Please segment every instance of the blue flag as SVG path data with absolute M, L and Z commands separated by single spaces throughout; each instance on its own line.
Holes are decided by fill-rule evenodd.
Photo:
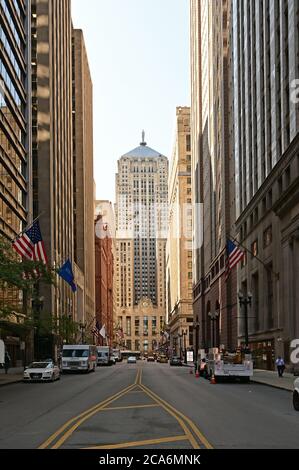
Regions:
M 65 280 L 71 287 L 73 292 L 75 293 L 77 291 L 77 287 L 74 281 L 74 276 L 72 268 L 72 265 L 70 260 L 67 260 L 65 264 L 59 269 L 58 274 L 61 278 Z

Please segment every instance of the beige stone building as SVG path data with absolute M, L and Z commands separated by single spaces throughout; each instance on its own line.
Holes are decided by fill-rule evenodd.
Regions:
M 73 293 L 69 285 L 57 276 L 57 286 L 40 286 L 40 296 L 42 300 L 40 311 L 41 316 L 51 315 L 56 326 L 52 333 L 37 338 L 37 356 L 41 357 L 56 354 L 63 340 L 72 340 L 64 327 L 73 321 L 81 322 L 86 340 L 95 315 L 94 300 L 94 227 L 92 113 L 92 86 L 82 32 L 73 30 L 71 16 L 71 0 L 32 0 L 32 125 L 33 167 L 33 216 L 41 215 L 40 224 L 49 262 L 52 266 L 60 267 L 67 259 L 71 259 L 78 284 L 78 293 Z M 84 336 L 78 332 L 77 339 Z
M 74 176 L 74 261 L 82 273 L 84 281 L 84 290 L 79 286 L 74 318 L 76 322 L 81 322 L 87 325 L 87 334 L 90 330 L 94 323 L 95 313 L 95 249 L 94 226 L 94 203 L 93 170 L 93 90 L 87 54 L 82 30 L 73 30 L 72 44 L 73 102 L 72 106 L 73 124 L 73 154 Z
M 74 231 L 73 202 L 74 186 L 73 182 L 72 117 L 72 33 L 71 4 L 70 0 L 54 0 L 50 1 L 32 0 L 32 79 L 33 171 L 33 200 L 34 216 L 41 214 L 40 224 L 48 258 L 50 264 L 59 267 L 69 258 L 74 260 Z M 57 286 L 40 286 L 40 295 L 43 300 L 40 315 L 51 315 L 58 328 L 63 323 L 60 317 L 74 318 L 75 297 L 70 288 L 63 280 L 57 277 Z M 37 355 L 42 358 L 45 354 L 56 354 L 60 339 L 53 334 L 38 338 Z
M 167 182 L 168 178 L 168 159 L 146 145 L 143 134 L 143 140 L 139 147 L 124 155 L 118 162 L 118 173 L 116 177 L 116 246 L 115 269 L 117 320 L 117 329 L 123 332 L 122 345 L 129 349 L 145 352 L 151 352 L 157 349 L 161 341 L 161 333 L 165 325 L 166 301 L 166 285 L 165 281 L 166 269 L 167 208 L 168 190 Z
M 167 286 L 167 322 L 170 335 L 170 347 L 173 354 L 185 356 L 187 349 L 193 347 L 193 323 L 192 244 L 192 185 L 191 162 L 191 142 L 190 107 L 178 107 L 176 111 L 177 128 L 175 144 L 170 168 L 169 181 L 169 214 L 168 225 L 166 282 Z
M 233 87 L 229 75 L 229 55 L 228 42 L 230 23 L 230 1 L 191 0 L 191 77 L 192 93 L 191 102 L 192 116 L 191 120 L 192 138 L 192 160 L 194 214 L 194 232 L 193 236 L 194 252 L 193 278 L 194 282 L 194 317 L 196 350 L 201 348 L 220 347 L 227 350 L 234 350 L 238 343 L 238 318 L 236 269 L 226 283 L 225 266 L 227 237 L 235 235 L 235 175 L 234 158 L 230 146 L 230 91 Z

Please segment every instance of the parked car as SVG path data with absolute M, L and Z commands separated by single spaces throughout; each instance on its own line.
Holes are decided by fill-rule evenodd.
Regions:
M 296 379 L 294 384 L 293 401 L 294 410 L 299 411 L 299 378 L 297 379 Z
M 170 360 L 170 366 L 182 366 L 182 362 L 180 358 L 181 357 L 175 356 L 173 356 Z
M 23 379 L 24 382 L 53 382 L 60 379 L 60 370 L 58 366 L 57 366 L 52 362 L 43 361 L 45 362 L 33 362 L 25 369 Z
M 162 363 L 168 363 L 168 359 L 166 355 L 162 354 L 158 357 L 157 362 Z
M 127 363 L 130 364 L 136 364 L 137 362 L 137 360 L 135 356 L 130 356 L 129 358 L 128 356 Z
M 147 358 L 147 362 L 155 362 L 155 360 L 154 356 L 148 356 Z

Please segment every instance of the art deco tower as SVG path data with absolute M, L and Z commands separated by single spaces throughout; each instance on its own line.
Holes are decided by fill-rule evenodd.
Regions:
M 168 169 L 168 159 L 146 145 L 143 132 L 143 138 L 140 146 L 121 157 L 118 163 L 118 173 L 116 177 L 116 256 L 115 265 L 117 305 L 117 316 L 116 323 L 123 329 L 127 348 L 144 351 L 153 351 L 158 345 L 161 331 L 164 327 L 165 313 L 165 264 L 167 229 Z

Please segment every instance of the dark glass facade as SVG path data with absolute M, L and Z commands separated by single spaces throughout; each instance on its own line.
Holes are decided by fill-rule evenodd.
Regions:
M 0 0 L 0 40 L 1 44 L 0 53 L 0 232 L 12 239 L 27 225 L 29 204 L 28 190 L 30 163 L 27 159 L 30 154 L 28 133 L 29 101 L 27 92 L 28 60 L 28 45 L 27 36 L 29 16 L 27 2 L 20 0 Z

